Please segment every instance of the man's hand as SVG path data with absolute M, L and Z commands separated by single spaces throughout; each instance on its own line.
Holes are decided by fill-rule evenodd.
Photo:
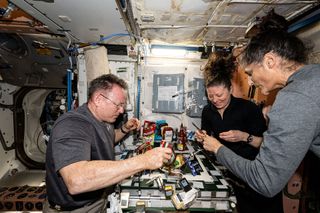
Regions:
M 142 155 L 144 159 L 144 162 L 146 166 L 146 169 L 154 170 L 162 167 L 164 162 L 165 163 L 168 162 L 171 157 L 172 153 L 172 152 L 171 148 L 168 148 L 158 147 L 148 151 L 143 154 Z
M 249 135 L 248 133 L 240 131 L 241 130 L 229 130 L 231 131 L 221 132 L 219 135 L 220 138 L 226 141 L 231 142 L 235 142 L 246 141 Z
M 134 130 L 139 130 L 141 126 L 140 121 L 136 118 L 131 118 L 123 125 L 123 129 L 128 132 Z
M 213 152 L 216 154 L 218 150 L 222 145 L 216 138 L 206 135 L 204 138 L 203 144 L 203 148 L 208 151 Z

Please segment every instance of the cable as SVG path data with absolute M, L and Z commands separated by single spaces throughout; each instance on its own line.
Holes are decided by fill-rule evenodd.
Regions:
M 137 94 L 136 109 L 136 118 L 139 119 L 140 117 L 140 107 L 141 91 L 141 77 L 138 77 L 137 82 Z
M 72 85 L 73 71 L 72 73 L 73 68 L 73 64 L 71 55 L 69 53 L 69 59 L 70 67 L 71 68 L 67 69 L 67 107 L 68 111 L 71 110 L 72 102 L 73 104 L 72 95 Z M 66 32 L 65 33 L 65 34 L 68 39 L 67 50 L 69 50 L 72 42 L 70 35 Z
M 36 144 L 38 149 L 41 153 L 45 155 L 46 154 L 45 151 L 41 150 L 39 143 L 40 134 L 43 133 L 43 130 L 40 130 L 37 137 Z
M 68 111 L 71 110 L 71 106 L 73 101 L 72 100 L 72 71 L 71 69 L 67 69 L 67 107 Z
M 133 34 L 123 33 L 113 33 L 115 34 L 111 34 L 107 36 L 102 38 L 97 42 L 90 43 L 90 45 L 95 45 L 93 46 L 98 45 L 99 45 L 100 42 L 107 40 L 113 37 L 119 37 L 126 36 L 130 36 Z
M 37 135 L 36 140 L 36 144 L 38 149 L 41 153 L 45 155 L 46 154 L 45 151 L 43 151 L 40 147 L 40 139 L 39 141 L 41 133 L 43 133 L 43 135 L 46 135 L 43 130 L 44 126 L 44 125 L 48 124 L 52 123 L 51 124 L 55 122 L 53 121 L 45 121 L 47 122 L 40 123 L 40 127 L 36 129 L 38 129 L 40 128 L 40 130 Z
M 111 34 L 107 36 L 101 38 L 99 41 L 85 44 L 79 47 L 81 48 L 92 45 L 93 46 L 101 45 L 100 44 L 100 42 L 110 39 L 113 37 L 119 36 L 117 37 L 128 36 L 133 36 L 135 38 L 139 38 L 133 34 L 123 33 L 113 33 L 115 34 Z M 78 48 L 76 47 L 74 47 L 70 48 L 71 45 L 68 44 L 68 46 L 67 50 L 70 52 L 76 52 Z M 66 36 L 70 39 L 70 38 L 66 32 Z
M 35 29 L 35 31 L 45 34 L 51 35 L 51 36 L 66 37 L 65 35 L 56 33 L 47 32 L 39 29 Z

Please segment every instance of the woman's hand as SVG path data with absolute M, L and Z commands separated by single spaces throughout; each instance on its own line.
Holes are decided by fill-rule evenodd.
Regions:
M 196 138 L 198 142 L 202 142 L 207 135 L 206 131 L 204 130 L 196 130 L 195 135 Z
M 230 131 L 222 132 L 218 136 L 222 139 L 229 142 L 235 142 L 246 141 L 249 135 L 248 133 L 240 131 L 241 130 L 228 130 Z
M 218 150 L 222 145 L 216 138 L 206 135 L 204 138 L 203 144 L 203 148 L 208 151 L 213 152 L 216 154 Z

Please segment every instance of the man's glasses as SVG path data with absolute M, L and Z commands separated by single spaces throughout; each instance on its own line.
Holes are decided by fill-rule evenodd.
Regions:
M 113 101 L 104 95 L 100 93 L 101 96 L 108 100 L 118 108 L 116 109 L 120 109 L 122 107 L 124 110 L 126 108 L 126 104 L 124 103 L 120 103 L 118 104 Z

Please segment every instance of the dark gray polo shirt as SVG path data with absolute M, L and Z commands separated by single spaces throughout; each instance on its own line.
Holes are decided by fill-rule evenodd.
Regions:
M 84 104 L 76 110 L 67 112 L 58 118 L 53 127 L 47 148 L 46 157 L 46 183 L 48 199 L 50 202 L 66 207 L 81 207 L 97 200 L 102 196 L 104 190 L 100 190 L 74 195 L 69 194 L 66 186 L 62 178 L 59 174 L 59 170 L 64 167 L 73 163 L 81 161 L 102 160 L 115 160 L 114 149 L 115 136 L 113 124 L 104 123 L 97 120 L 88 109 L 87 104 Z M 113 192 L 113 185 L 107 188 L 108 193 Z

